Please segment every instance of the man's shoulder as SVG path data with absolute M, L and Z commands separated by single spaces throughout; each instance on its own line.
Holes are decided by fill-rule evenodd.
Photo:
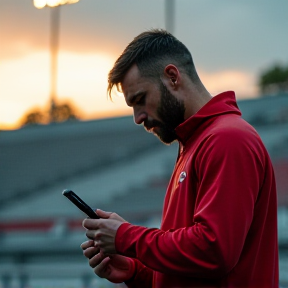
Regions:
M 264 145 L 259 135 L 253 126 L 252 126 L 240 116 L 233 114 L 226 114 L 215 118 L 215 119 L 206 125 L 206 129 L 204 129 L 198 139 L 194 143 L 199 147 L 197 148 L 211 149 L 211 151 L 215 150 L 219 151 L 228 149 L 236 152 L 240 148 L 252 149 L 261 150 L 265 149 Z
M 232 137 L 242 136 L 251 137 L 255 137 L 255 136 L 259 137 L 257 132 L 253 126 L 251 125 L 241 117 L 237 115 L 233 114 L 226 114 L 216 118 L 215 119 L 208 129 L 210 134 L 217 135 Z

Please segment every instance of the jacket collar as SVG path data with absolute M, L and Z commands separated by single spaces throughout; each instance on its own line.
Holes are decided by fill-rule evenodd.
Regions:
M 219 115 L 233 113 L 233 114 L 242 115 L 237 105 L 235 97 L 235 93 L 232 91 L 228 91 L 219 94 L 215 96 L 208 102 L 195 114 L 187 119 L 182 123 L 175 129 L 179 141 L 183 144 L 185 144 L 199 126 L 206 120 Z

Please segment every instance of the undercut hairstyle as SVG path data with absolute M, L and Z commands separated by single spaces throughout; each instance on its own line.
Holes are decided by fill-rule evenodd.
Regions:
M 121 91 L 120 86 L 128 70 L 130 69 L 132 65 L 136 64 L 142 77 L 150 78 L 155 81 L 160 81 L 160 77 L 163 73 L 165 67 L 169 64 L 175 64 L 181 73 L 185 73 L 196 84 L 200 82 L 200 80 L 196 71 L 191 54 L 185 45 L 171 34 L 165 30 L 159 29 L 153 29 L 144 32 L 137 36 L 126 48 L 116 61 L 113 68 L 111 70 L 108 75 L 108 84 L 107 91 L 110 98 L 112 98 L 111 94 L 114 86 L 116 86 L 118 91 Z

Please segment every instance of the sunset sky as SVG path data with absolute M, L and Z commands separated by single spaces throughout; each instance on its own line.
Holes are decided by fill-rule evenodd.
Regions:
M 257 79 L 262 70 L 276 63 L 288 64 L 288 0 L 243 0 L 239 1 L 223 0 L 175 0 L 175 18 L 174 35 L 182 41 L 191 52 L 197 69 L 204 84 L 213 95 L 224 90 L 235 90 L 238 99 L 258 96 Z M 131 114 L 131 110 L 127 108 L 122 97 L 118 97 L 112 102 L 106 97 L 107 75 L 117 57 L 134 37 L 143 31 L 152 28 L 165 28 L 165 0 L 80 0 L 77 4 L 61 6 L 57 97 L 59 101 L 69 100 L 81 113 L 82 119 L 90 119 Z M 0 0 L 0 129 L 10 129 L 19 127 L 19 121 L 24 114 L 36 108 L 44 109 L 48 105 L 50 88 L 50 57 L 49 44 L 51 8 L 35 9 L 32 0 Z

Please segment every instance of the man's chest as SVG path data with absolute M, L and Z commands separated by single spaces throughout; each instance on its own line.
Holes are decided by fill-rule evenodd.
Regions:
M 184 153 L 180 155 L 176 164 L 167 189 L 165 198 L 164 202 L 162 223 L 161 227 L 165 230 L 174 229 L 187 226 L 193 225 L 193 220 L 195 201 L 197 194 L 197 180 L 195 168 L 195 154 L 192 149 L 189 153 Z

